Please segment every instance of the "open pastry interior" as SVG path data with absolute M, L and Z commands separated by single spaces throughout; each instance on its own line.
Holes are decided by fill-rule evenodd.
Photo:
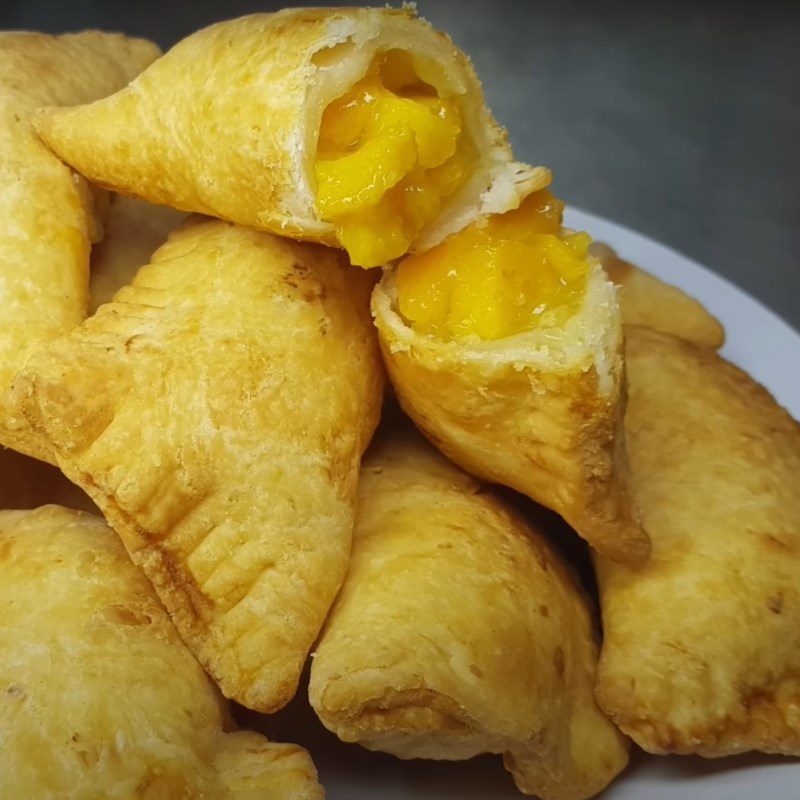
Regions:
M 376 39 L 342 31 L 341 41 L 318 50 L 311 59 L 317 70 L 314 91 L 321 117 L 309 126 L 309 152 L 315 152 L 311 184 L 316 186 L 315 203 L 319 218 L 334 227 L 337 242 L 348 251 L 352 263 L 363 267 L 380 266 L 414 249 L 433 245 L 474 218 L 483 206 L 499 205 L 501 211 L 517 202 L 517 186 L 541 180 L 541 172 L 511 164 L 504 134 L 493 121 L 484 104 L 480 85 L 466 57 L 427 24 L 400 13 L 382 18 L 382 32 Z
M 530 193 L 516 209 L 479 220 L 426 252 L 410 255 L 388 270 L 373 299 L 382 323 L 392 328 L 393 347 L 436 348 L 444 359 L 450 354 L 457 361 L 496 359 L 503 362 L 517 363 L 564 373 L 593 362 L 598 368 L 601 389 L 610 387 L 619 329 L 609 323 L 615 310 L 615 293 L 596 259 L 589 253 L 590 237 L 585 232 L 572 232 L 561 227 L 564 204 L 544 188 Z

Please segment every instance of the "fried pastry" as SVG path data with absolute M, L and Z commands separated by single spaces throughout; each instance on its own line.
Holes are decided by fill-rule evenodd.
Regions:
M 149 201 L 214 216 L 273 233 L 346 248 L 352 263 L 367 267 L 380 265 L 409 251 L 432 246 L 482 212 L 504 211 L 517 203 L 520 192 L 540 180 L 540 172 L 514 163 L 504 130 L 500 129 L 485 106 L 482 89 L 467 56 L 408 7 L 401 9 L 379 8 L 288 9 L 272 14 L 257 14 L 212 25 L 180 42 L 127 89 L 102 102 L 75 108 L 49 108 L 37 115 L 37 131 L 59 156 L 96 183 Z
M 152 582 L 186 643 L 228 696 L 255 710 L 273 711 L 292 698 L 304 661 L 344 576 L 350 549 L 359 463 L 379 416 L 383 379 L 375 333 L 369 315 L 370 274 L 350 267 L 340 251 L 291 241 L 221 222 L 201 220 L 178 229 L 128 285 L 79 327 L 32 358 L 13 386 L 29 422 L 49 438 L 62 471 L 92 497 Z
M 800 427 L 758 383 L 711 351 L 644 328 L 630 328 L 627 347 L 630 399 L 626 420 L 633 489 L 653 542 L 652 559 L 638 572 L 599 557 L 597 561 L 605 636 L 598 675 L 597 698 L 615 722 L 643 748 L 652 753 L 697 753 L 711 758 L 750 750 L 800 755 L 800 496 Z
M 157 206 L 120 195 L 113 195 L 110 199 L 110 207 L 105 225 L 105 237 L 92 248 L 90 282 L 90 313 L 94 313 L 100 305 L 110 301 L 118 290 L 132 281 L 139 268 L 148 263 L 155 250 L 165 242 L 169 234 L 186 219 L 186 214 L 165 206 Z
M 311 668 L 310 699 L 323 724 L 343 739 L 404 758 L 465 759 L 484 752 L 501 753 L 520 790 L 551 800 L 576 800 L 597 794 L 627 764 L 626 742 L 597 708 L 592 695 L 597 647 L 587 600 L 546 540 L 497 497 L 446 460 L 410 429 L 383 438 L 369 451 L 362 469 L 355 537 L 348 576 L 324 628 Z
M 0 703 L 0 794 L 4 797 L 43 800 L 89 800 L 115 798 L 249 800 L 255 796 L 279 800 L 320 800 L 323 796 L 310 756 L 299 746 L 271 743 L 253 732 L 235 731 L 225 701 L 182 642 L 148 582 L 128 558 L 117 536 L 97 517 L 51 505 L 32 511 L 0 511 L 0 562 L 4 576 L 0 586 Z
M 510 486 L 562 515 L 595 549 L 617 560 L 637 564 L 647 560 L 649 542 L 636 517 L 627 493 L 623 434 L 624 382 L 622 328 L 615 290 L 597 261 L 588 254 L 589 236 L 561 230 L 562 205 L 544 188 L 529 195 L 518 209 L 482 221 L 423 254 L 410 256 L 385 272 L 373 295 L 372 305 L 387 368 L 402 406 L 422 430 L 451 460 L 480 478 Z
M 598 259 L 611 280 L 620 287 L 620 305 L 624 324 L 645 326 L 664 333 L 678 336 L 697 345 L 719 349 L 725 342 L 725 332 L 722 325 L 701 303 L 678 288 L 665 282 L 648 272 L 620 258 L 612 248 L 596 241 L 589 249 Z
M 91 31 L 60 36 L 21 32 L 0 32 L 0 210 L 3 222 L 0 232 L 0 284 L 4 293 L 0 318 L 0 443 L 41 458 L 49 458 L 48 449 L 27 428 L 8 398 L 2 399 L 14 376 L 35 349 L 76 325 L 85 317 L 88 303 L 88 270 L 90 243 L 103 233 L 93 194 L 84 180 L 80 179 L 39 141 L 30 124 L 31 115 L 40 105 L 87 103 L 120 89 L 158 55 L 159 49 L 151 42 Z

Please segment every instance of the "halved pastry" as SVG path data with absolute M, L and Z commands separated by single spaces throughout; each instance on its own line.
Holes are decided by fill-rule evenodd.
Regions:
M 624 378 L 622 328 L 616 293 L 596 259 L 588 255 L 589 236 L 561 230 L 562 204 L 543 188 L 529 195 L 518 209 L 480 221 L 423 254 L 412 255 L 386 271 L 373 295 L 372 306 L 388 371 L 403 408 L 434 443 L 457 464 L 481 478 L 513 487 L 562 515 L 595 549 L 617 560 L 637 564 L 647 559 L 649 543 L 632 510 L 626 487 L 626 467 L 623 434 Z
M 186 648 L 148 582 L 128 558 L 117 536 L 97 517 L 51 505 L 32 511 L 0 511 L 0 550 L 4 574 L 0 586 L 0 703 L 0 784 L 4 798 L 57 800 L 213 798 L 217 800 L 321 800 L 323 795 L 311 757 L 299 746 L 272 743 L 252 732 L 236 731 L 222 696 Z
M 228 696 L 256 710 L 273 711 L 292 698 L 304 660 L 344 576 L 349 555 L 360 457 L 378 420 L 384 379 L 368 305 L 371 275 L 350 268 L 341 252 L 314 245 L 305 245 L 218 221 L 197 221 L 174 232 L 132 282 L 79 327 L 33 357 L 13 385 L 29 422 L 48 437 L 63 473 L 86 490 L 121 537 L 133 559 L 150 578 L 185 641 Z
M 643 749 L 655 753 L 698 753 L 709 758 L 754 750 L 800 756 L 800 427 L 758 383 L 711 351 L 644 328 L 630 328 L 627 347 L 630 400 L 626 420 L 633 489 L 654 544 L 651 561 L 637 572 L 598 557 L 597 562 L 605 636 L 598 675 L 597 698 L 605 710 Z
M 169 234 L 186 219 L 186 213 L 164 206 L 157 206 L 120 195 L 111 195 L 104 239 L 94 246 L 91 253 L 90 296 L 90 313 L 94 313 L 100 305 L 111 300 L 117 291 L 132 281 L 139 268 L 148 263 L 154 251 L 165 242 Z
M 78 177 L 40 142 L 30 124 L 31 115 L 38 107 L 56 103 L 68 105 L 89 102 L 120 89 L 160 54 L 155 44 L 118 35 L 91 31 L 61 36 L 22 32 L 0 32 L 0 265 L 1 304 L 0 309 L 0 443 L 41 458 L 49 458 L 47 447 L 28 430 L 15 408 L 2 398 L 14 375 L 37 348 L 79 323 L 86 315 L 88 300 L 88 273 L 90 242 L 102 236 L 102 225 L 95 208 L 95 199 L 84 180 Z
M 613 249 L 603 243 L 595 242 L 590 247 L 590 252 L 599 260 L 612 282 L 620 287 L 620 305 L 624 324 L 645 326 L 663 333 L 675 335 L 700 346 L 718 349 L 725 343 L 725 331 L 722 325 L 701 303 L 678 288 L 661 280 L 654 275 L 620 258 Z
M 310 699 L 323 724 L 343 739 L 404 758 L 465 759 L 484 752 L 501 753 L 520 790 L 550 800 L 575 800 L 592 796 L 606 786 L 627 762 L 626 742 L 595 705 L 592 692 L 598 647 L 587 600 L 546 540 L 497 497 L 446 460 L 411 430 L 384 437 L 368 453 L 362 470 L 354 547 L 347 578 L 325 625 L 311 666 Z
M 411 250 L 430 247 L 483 212 L 503 211 L 515 204 L 521 191 L 538 177 L 536 171 L 514 163 L 505 135 L 486 108 L 480 83 L 466 55 L 407 7 L 402 9 L 378 8 L 289 9 L 271 14 L 258 14 L 212 25 L 180 42 L 127 89 L 102 102 L 83 107 L 46 109 L 36 117 L 39 134 L 63 159 L 98 184 L 157 203 L 206 214 L 282 235 L 346 248 L 352 263 L 367 267 L 381 265 Z

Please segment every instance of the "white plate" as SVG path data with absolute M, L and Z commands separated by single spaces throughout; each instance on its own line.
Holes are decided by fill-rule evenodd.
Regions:
M 772 312 L 732 284 L 672 250 L 623 227 L 577 209 L 569 209 L 565 221 L 569 227 L 589 232 L 596 239 L 610 244 L 623 257 L 689 292 L 703 303 L 724 323 L 728 337 L 723 354 L 760 380 L 796 418 L 800 418 L 800 336 Z M 403 762 L 386 755 L 370 753 L 354 745 L 344 745 L 321 727 L 308 707 L 302 689 L 296 701 L 269 724 L 271 735 L 308 746 L 313 755 L 330 800 L 521 800 L 509 776 L 502 768 L 500 757 L 483 757 L 459 763 Z M 795 760 L 753 755 L 710 761 L 698 758 L 648 757 L 636 752 L 626 773 L 602 796 L 604 800 L 794 800 L 800 799 L 800 764 Z

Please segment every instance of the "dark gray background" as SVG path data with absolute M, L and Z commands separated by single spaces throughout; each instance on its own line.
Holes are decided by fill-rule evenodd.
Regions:
M 701 2 L 604 2 L 423 0 L 419 10 L 472 55 L 497 118 L 509 128 L 518 158 L 554 169 L 556 192 L 568 201 L 659 239 L 735 281 L 795 325 L 800 328 L 800 268 L 795 248 L 800 209 L 800 2 L 753 2 L 744 4 Z M 0 27 L 64 31 L 93 26 L 150 37 L 164 46 L 214 20 L 288 4 L 234 0 L 210 2 L 130 2 L 22 0 L 0 4 Z

